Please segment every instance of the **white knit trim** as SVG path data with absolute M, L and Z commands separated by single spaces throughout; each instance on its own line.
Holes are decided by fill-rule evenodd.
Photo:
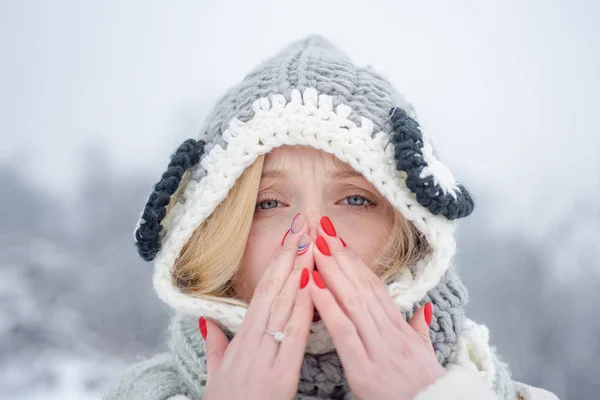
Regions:
M 464 318 L 463 323 L 463 330 L 457 344 L 456 351 L 448 361 L 449 365 L 447 369 L 451 369 L 457 366 L 471 371 L 477 374 L 489 387 L 493 387 L 493 382 L 496 374 L 496 370 L 492 356 L 492 352 L 489 346 L 489 331 L 485 325 L 478 324 L 468 318 Z
M 423 154 L 423 157 L 427 164 L 423 169 L 420 175 L 421 179 L 431 176 L 436 184 L 441 188 L 444 194 L 449 193 L 456 199 L 457 197 L 458 185 L 453 175 L 447 166 L 440 161 L 434 154 L 434 148 L 426 132 L 422 131 L 423 141 L 423 146 L 421 150 Z
M 417 395 L 413 400 L 437 400 L 441 399 L 448 400 L 498 400 L 496 393 L 482 382 L 478 380 L 477 376 L 466 370 L 460 368 L 455 370 L 450 371 L 443 375 Z
M 477 376 L 490 388 L 494 388 L 494 379 L 496 375 L 496 369 L 492 355 L 492 350 L 489 345 L 489 331 L 485 325 L 478 324 L 466 317 L 463 321 L 463 331 L 459 339 L 456 351 L 448 360 L 446 368 L 448 371 L 459 370 L 465 370 L 473 372 Z M 552 393 L 540 388 L 534 387 L 517 381 L 513 381 L 515 392 L 516 400 L 558 400 L 558 397 Z
M 555 394 L 544 389 L 528 385 L 517 381 L 513 381 L 515 386 L 516 393 L 516 400 L 560 400 Z
M 282 145 L 308 145 L 334 155 L 354 168 L 373 184 L 379 192 L 424 234 L 432 250 L 430 254 L 416 264 L 416 277 L 407 272 L 389 285 L 389 291 L 401 311 L 409 309 L 437 284 L 448 267 L 455 252 L 454 223 L 442 216 L 435 216 L 417 202 L 416 197 L 405 185 L 406 173 L 396 171 L 393 146 L 388 146 L 389 134 L 382 132 L 373 133 L 374 122 L 362 117 L 360 127 L 348 119 L 353 109 L 343 103 L 334 108 L 332 96 L 320 95 L 314 88 L 307 88 L 302 95 L 296 88 L 291 93 L 291 99 L 288 103 L 282 94 L 256 100 L 253 105 L 254 117 L 245 123 L 233 118 L 223 136 L 228 149 L 216 145 L 210 149 L 192 175 L 192 179 L 179 200 L 162 223 L 166 232 L 161 250 L 155 260 L 154 286 L 159 297 L 175 309 L 191 315 L 211 318 L 234 332 L 238 331 L 247 308 L 197 298 L 185 294 L 172 285 L 171 270 L 178 255 L 193 233 L 227 195 L 237 179 L 258 157 Z M 306 352 L 315 354 L 333 350 L 333 344 L 322 321 L 313 325 Z M 448 186 L 454 181 L 438 161 L 426 173 L 437 174 L 436 182 Z M 203 175 L 199 181 L 193 179 Z

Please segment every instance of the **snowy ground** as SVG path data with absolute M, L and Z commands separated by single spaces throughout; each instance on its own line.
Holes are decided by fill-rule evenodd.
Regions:
M 92 356 L 84 358 L 62 353 L 49 351 L 41 354 L 33 360 L 13 360 L 4 364 L 0 370 L 0 387 L 2 387 L 2 394 L 0 398 L 26 400 L 96 400 L 101 399 L 107 384 L 115 377 L 115 372 L 123 369 L 127 365 L 120 360 L 103 358 L 96 356 Z

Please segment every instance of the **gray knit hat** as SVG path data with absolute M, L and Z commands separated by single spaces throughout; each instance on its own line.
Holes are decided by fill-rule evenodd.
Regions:
M 466 188 L 458 184 L 450 171 L 436 156 L 429 138 L 414 119 L 411 107 L 386 80 L 369 68 L 358 68 L 345 55 L 322 37 L 312 36 L 293 43 L 278 54 L 262 63 L 220 99 L 209 116 L 198 139 L 187 140 L 175 152 L 168 167 L 149 198 L 135 232 L 136 245 L 142 258 L 155 261 L 154 286 L 160 298 L 178 311 L 194 316 L 204 316 L 218 322 L 232 332 L 238 332 L 247 308 L 190 296 L 173 285 L 172 268 L 183 247 L 195 231 L 225 198 L 237 179 L 258 157 L 281 145 L 308 145 L 334 155 L 364 175 L 390 203 L 423 234 L 431 251 L 387 286 L 400 310 L 409 310 L 437 285 L 449 268 L 455 250 L 454 221 L 472 213 L 474 203 Z M 306 352 L 316 354 L 331 350 L 333 346 L 322 321 L 313 325 Z

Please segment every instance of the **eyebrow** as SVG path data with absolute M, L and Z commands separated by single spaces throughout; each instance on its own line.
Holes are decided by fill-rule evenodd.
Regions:
M 334 179 L 357 178 L 355 177 L 363 178 L 363 175 L 355 170 L 341 170 L 337 169 L 329 172 L 327 175 L 330 179 Z M 261 178 L 285 179 L 289 177 L 289 173 L 284 170 L 268 170 L 263 172 Z

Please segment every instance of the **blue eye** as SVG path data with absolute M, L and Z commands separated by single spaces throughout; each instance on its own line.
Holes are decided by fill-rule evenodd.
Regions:
M 371 207 L 376 206 L 376 203 L 365 197 L 357 194 L 350 196 L 346 197 L 342 202 L 343 205 L 354 208 L 367 208 Z M 274 209 L 282 206 L 283 203 L 277 198 L 269 198 L 259 201 L 256 205 L 256 212 L 262 212 Z
M 357 195 L 353 195 L 345 198 L 344 201 L 348 200 L 348 204 L 349 206 L 358 207 L 365 207 L 374 206 L 375 204 L 374 202 L 363 196 Z
M 281 204 L 278 198 L 269 198 L 263 200 L 258 203 L 257 202 L 256 209 L 259 210 L 268 210 L 274 208 L 276 208 L 278 204 Z

